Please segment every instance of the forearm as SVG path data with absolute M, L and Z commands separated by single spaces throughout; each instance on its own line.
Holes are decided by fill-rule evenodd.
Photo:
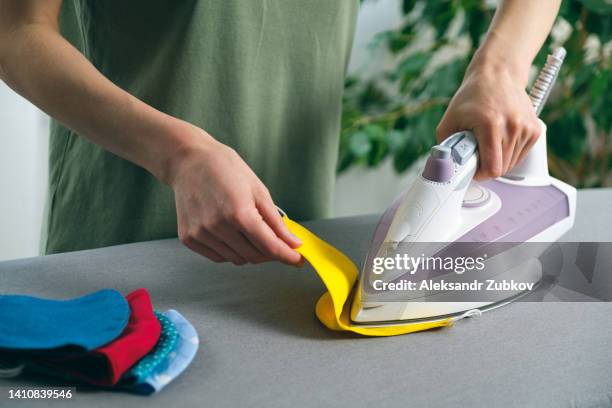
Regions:
M 487 64 L 493 70 L 503 69 L 509 71 L 523 86 L 527 85 L 529 69 L 535 57 L 549 34 L 560 6 L 561 0 L 501 0 L 485 39 L 474 58 L 471 67 L 480 67 Z
M 119 88 L 101 74 L 85 57 L 60 35 L 57 24 L 63 0 L 0 0 L 0 77 L 19 93 L 81 135 L 108 150 L 145 168 L 173 188 L 177 213 L 177 230 L 180 240 L 193 250 L 217 262 L 230 261 L 238 265 L 276 260 L 293 265 L 301 264 L 301 255 L 294 250 L 302 243 L 288 231 L 267 188 L 234 150 L 216 141 L 202 129 L 158 111 Z
M 191 125 L 158 111 L 119 88 L 101 74 L 82 54 L 63 38 L 52 24 L 34 23 L 21 25 L 11 31 L 2 48 L 0 74 L 5 82 L 17 92 L 47 113 L 78 133 L 104 148 L 145 168 L 163 181 L 168 182 L 170 162 L 183 145 L 190 143 L 194 133 Z M 205 137 L 203 132 L 197 136 Z

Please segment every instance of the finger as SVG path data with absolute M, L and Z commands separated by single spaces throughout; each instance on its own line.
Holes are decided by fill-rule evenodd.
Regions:
M 524 147 L 520 153 L 517 159 L 517 164 L 521 162 L 529 152 L 534 145 L 538 140 L 540 136 L 540 128 L 539 124 L 531 130 L 527 130 L 527 135 L 525 138 L 526 142 Z
M 189 249 L 207 258 L 216 263 L 226 262 L 226 260 L 220 255 L 210 248 L 198 242 L 199 241 L 192 240 L 184 243 Z
M 503 132 L 501 124 L 495 121 L 488 121 L 474 129 L 474 133 L 479 145 L 479 167 L 474 178 L 477 180 L 481 180 L 489 178 L 495 178 L 501 176 L 503 168 L 502 147 L 501 139 Z
M 515 154 L 518 155 L 517 148 L 517 144 L 520 138 L 520 130 L 513 128 L 508 128 L 505 135 L 503 136 L 502 149 L 502 175 L 507 173 L 510 170 L 512 161 Z
M 530 141 L 524 131 L 520 138 L 517 142 L 515 146 L 514 150 L 508 169 L 510 171 L 519 163 L 521 155 L 525 149 L 527 144 Z
M 272 260 L 262 253 L 239 231 L 238 231 L 233 227 L 228 226 L 221 229 L 219 233 L 219 238 L 229 246 L 240 256 L 248 262 L 256 264 Z
M 300 262 L 301 255 L 287 245 L 284 241 L 277 237 L 274 232 L 263 219 L 257 208 L 252 208 L 251 210 L 243 212 L 238 220 L 238 226 L 247 239 L 265 255 L 269 257 L 294 266 Z
M 197 236 L 197 240 L 202 244 L 210 248 L 227 260 L 231 262 L 236 265 L 244 265 L 247 261 L 237 253 L 229 246 L 225 243 L 219 239 L 214 234 L 207 231 L 204 231 Z
M 302 244 L 301 240 L 290 232 L 287 227 L 272 200 L 268 194 L 268 197 L 264 197 L 257 202 L 257 208 L 264 220 L 279 238 L 292 248 L 299 248 Z
M 508 121 L 508 131 L 515 139 L 512 154 L 509 161 L 508 166 L 504 171 L 507 172 L 514 168 L 517 163 L 522 152 L 529 141 L 530 133 L 529 127 L 525 124 L 524 119 L 525 121 L 524 115 L 517 114 L 512 116 Z

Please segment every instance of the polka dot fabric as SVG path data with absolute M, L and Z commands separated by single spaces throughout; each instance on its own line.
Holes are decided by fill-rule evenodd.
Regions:
M 198 335 L 191 323 L 184 318 L 180 313 L 174 310 L 169 310 L 163 313 L 174 325 L 178 333 L 178 337 L 176 342 L 170 353 L 165 356 L 146 377 L 134 384 L 125 386 L 122 388 L 128 391 L 140 394 L 149 395 L 160 391 L 174 380 L 186 370 L 194 358 L 198 350 L 199 344 L 199 340 Z
M 162 329 L 160 338 L 154 349 L 142 359 L 126 374 L 125 379 L 126 383 L 138 383 L 151 374 L 155 369 L 170 353 L 176 345 L 179 334 L 174 324 L 170 319 L 159 312 L 155 310 L 155 317 L 159 320 Z

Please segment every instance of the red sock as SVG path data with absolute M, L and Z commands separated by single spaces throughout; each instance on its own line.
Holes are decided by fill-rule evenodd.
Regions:
M 58 359 L 44 359 L 43 364 L 51 368 L 76 378 L 85 382 L 100 386 L 111 386 L 116 384 L 124 373 L 138 361 L 153 349 L 161 334 L 161 326 L 154 314 L 149 293 L 142 287 L 126 296 L 131 312 L 128 324 L 120 336 L 110 343 L 98 348 L 87 354 L 81 356 Z

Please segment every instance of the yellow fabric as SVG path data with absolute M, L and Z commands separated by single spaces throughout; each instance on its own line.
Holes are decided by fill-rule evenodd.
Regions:
M 349 318 L 351 291 L 358 277 L 358 271 L 354 263 L 341 252 L 321 239 L 304 227 L 285 216 L 284 220 L 290 231 L 300 239 L 303 245 L 296 250 L 313 266 L 327 290 L 318 301 L 315 309 L 317 318 L 329 329 L 337 331 L 347 331 L 367 336 L 391 336 L 404 334 L 452 325 L 451 319 L 424 323 L 408 323 L 403 325 L 380 327 L 366 327 L 353 325 Z

